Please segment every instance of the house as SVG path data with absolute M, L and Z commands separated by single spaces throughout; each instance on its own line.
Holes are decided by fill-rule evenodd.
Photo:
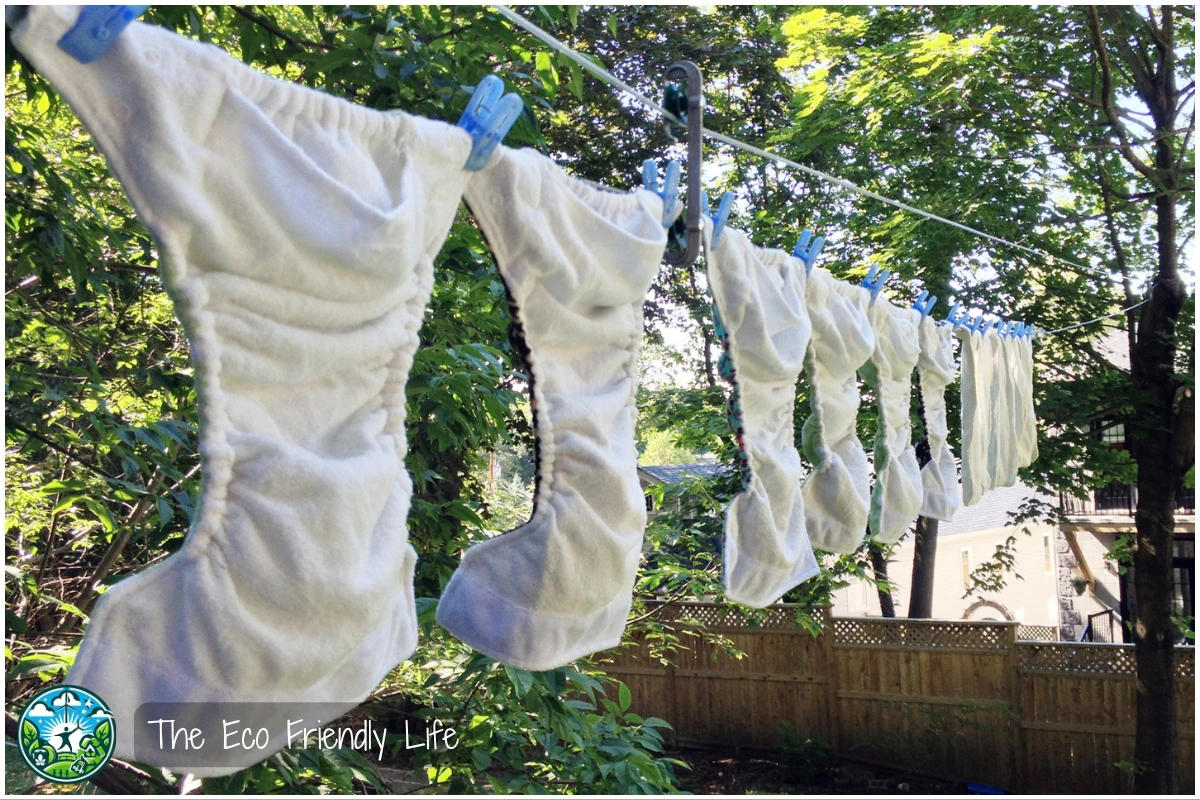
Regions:
M 713 459 L 709 459 L 689 464 L 646 466 L 638 466 L 639 481 L 646 498 L 646 508 L 651 517 L 663 511 L 654 507 L 654 501 L 646 491 L 650 486 L 679 484 L 688 478 L 710 478 L 729 473 L 729 467 Z
M 1013 619 L 1022 623 L 1021 635 L 1048 639 L 1053 628 L 1061 640 L 1115 642 L 1132 641 L 1124 621 L 1132 618 L 1136 608 L 1131 569 L 1122 569 L 1111 556 L 1122 537 L 1135 532 L 1136 487 L 1118 483 L 1099 489 L 1083 500 L 1064 494 L 1057 499 L 1066 520 L 1060 524 L 1034 523 L 1010 526 L 1010 516 L 1028 499 L 1051 500 L 1051 496 L 1020 484 L 987 492 L 977 505 L 961 508 L 952 522 L 939 524 L 932 617 L 942 619 Z M 1176 499 L 1175 577 L 1176 613 L 1182 618 L 1194 617 L 1195 569 L 1195 490 L 1180 487 Z M 967 594 L 972 572 L 1012 536 L 1013 568 L 1000 591 Z M 857 580 L 835 593 L 834 614 L 850 616 L 868 616 L 881 614 L 876 588 L 864 581 Z M 905 614 L 910 592 L 914 543 L 910 536 L 901 543 L 888 566 L 897 615 Z M 1098 428 L 1107 435 L 1124 432 L 1120 423 Z
M 1136 611 L 1136 599 L 1133 587 L 1133 571 L 1131 567 L 1112 580 L 1109 575 L 1116 571 L 1111 561 L 1105 561 L 1104 556 L 1112 550 L 1121 537 L 1135 532 L 1134 513 L 1137 502 L 1137 486 L 1111 483 L 1082 499 L 1064 495 L 1060 499 L 1060 506 L 1066 518 L 1060 530 L 1071 548 L 1063 558 L 1073 564 L 1081 576 L 1089 580 L 1095 577 L 1095 585 L 1090 585 L 1080 598 L 1079 611 L 1085 626 L 1090 623 L 1094 641 L 1131 641 L 1130 633 L 1121 621 L 1132 619 Z M 1182 618 L 1195 618 L 1195 490 L 1180 486 L 1176 490 L 1174 552 L 1175 612 Z M 1124 425 L 1117 423 L 1102 428 L 1106 435 L 1124 437 Z
M 935 563 L 932 615 L 936 619 L 1017 620 L 1025 626 L 1041 628 L 1039 636 L 1058 639 L 1059 628 L 1077 617 L 1073 606 L 1062 608 L 1060 585 L 1064 580 L 1069 589 L 1071 572 L 1061 557 L 1068 547 L 1055 524 L 1027 523 L 1015 527 L 1010 524 L 1011 514 L 1029 499 L 1053 500 L 1051 496 L 1019 483 L 1015 486 L 988 491 L 977 504 L 960 509 L 953 521 L 940 523 Z M 871 583 L 854 579 L 851 585 L 835 592 L 833 614 L 841 616 L 880 616 L 879 595 Z M 911 535 L 903 540 L 888 565 L 889 578 L 895 586 L 893 597 L 897 615 L 903 616 L 908 608 L 915 543 Z M 993 558 L 999 548 L 1006 548 L 1013 556 L 1012 571 L 1005 576 L 1005 587 L 995 592 L 966 594 L 973 585 L 971 575 L 982 562 Z M 1107 582 L 1116 585 L 1115 576 Z

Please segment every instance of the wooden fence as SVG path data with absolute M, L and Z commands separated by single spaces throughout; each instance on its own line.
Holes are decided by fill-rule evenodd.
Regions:
M 663 607 L 657 616 L 689 649 L 664 654 L 674 665 L 664 665 L 654 639 L 612 653 L 615 662 L 605 670 L 631 688 L 636 713 L 668 720 L 680 745 L 778 749 L 788 727 L 799 737 L 826 740 L 838 756 L 963 783 L 974 781 L 1020 793 L 1116 793 L 1131 790 L 1131 773 L 1115 765 L 1132 761 L 1136 705 L 1133 645 L 1019 641 L 1017 622 L 833 618 L 831 630 L 816 638 L 796 625 L 792 608 L 776 605 L 754 620 L 725 605 L 679 602 Z M 1194 647 L 1177 649 L 1177 696 L 1181 790 L 1194 795 Z M 721 638 L 746 655 L 739 659 L 726 654 Z M 689 636 L 701 626 L 716 637 Z

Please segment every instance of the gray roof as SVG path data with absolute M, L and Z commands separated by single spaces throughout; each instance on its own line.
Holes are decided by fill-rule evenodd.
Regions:
M 681 482 L 685 476 L 713 477 L 729 473 L 729 466 L 718 462 L 702 462 L 691 464 L 648 466 L 640 466 L 638 471 L 660 482 L 672 485 Z
M 984 492 L 980 500 L 972 506 L 964 506 L 959 509 L 951 522 L 942 522 L 939 526 L 939 536 L 967 533 L 1004 527 L 1009 524 L 1009 513 L 1018 511 L 1023 502 L 1036 497 L 1047 502 L 1057 502 L 1057 497 L 1018 482 L 1014 486 L 994 489 Z

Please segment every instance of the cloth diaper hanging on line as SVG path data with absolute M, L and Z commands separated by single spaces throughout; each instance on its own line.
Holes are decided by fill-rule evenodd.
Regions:
M 895 306 L 884 297 L 877 297 L 868 314 L 875 336 L 875 349 L 871 358 L 860 371 L 876 392 L 879 412 L 873 455 L 876 480 L 872 494 L 869 524 L 872 537 L 883 544 L 894 543 L 904 536 L 918 515 L 923 501 L 924 487 L 913 444 L 910 412 L 912 375 L 919 359 L 918 323 L 922 315 L 913 309 Z
M 931 317 L 922 317 L 919 328 L 920 354 L 918 364 L 918 374 L 923 408 L 924 428 L 930 459 L 921 469 L 924 492 L 920 515 L 949 522 L 961 504 L 961 492 L 954 455 L 947 441 L 948 431 L 946 415 L 945 388 L 953 381 L 956 369 L 953 353 L 953 333 L 948 326 L 938 324 Z
M 715 248 L 711 246 L 711 227 L 706 219 L 705 235 L 708 281 L 714 301 L 713 312 L 725 350 L 720 360 L 722 375 L 731 383 L 732 417 L 743 459 L 743 491 L 732 500 L 725 515 L 724 579 L 726 597 L 754 608 L 772 604 L 790 589 L 820 572 L 805 529 L 804 499 L 800 490 L 801 464 L 794 442 L 794 411 L 796 386 L 812 330 L 805 303 L 805 270 L 803 262 L 780 251 L 755 247 L 743 232 L 725 227 Z
M 865 288 L 837 280 L 826 270 L 816 267 L 807 278 L 806 299 L 814 335 L 804 364 L 811 388 L 812 410 L 802 429 L 803 449 L 814 468 L 803 483 L 807 530 L 814 548 L 838 554 L 852 553 L 861 545 L 867 529 L 870 504 L 870 465 L 855 428 L 860 399 L 856 372 L 872 357 L 876 339 L 867 314 L 870 293 Z
M 412 489 L 405 466 L 405 386 L 433 279 L 433 257 L 447 235 L 469 174 L 462 170 L 472 138 L 454 126 L 395 112 L 384 114 L 261 74 L 210 45 L 190 41 L 156 26 L 133 23 L 101 58 L 83 68 L 56 45 L 79 14 L 77 7 L 31 7 L 12 40 L 77 111 L 157 241 L 164 280 L 189 339 L 200 401 L 200 451 L 204 480 L 199 512 L 182 549 L 161 564 L 114 585 L 99 599 L 68 681 L 95 691 L 109 703 L 117 720 L 116 756 L 133 759 L 134 711 L 144 702 L 335 702 L 348 711 L 415 648 L 417 636 L 412 581 L 416 554 L 407 542 L 406 521 Z M 275 749 L 287 744 L 283 719 L 269 725 Z M 250 765 L 231 759 L 228 766 L 188 772 L 216 776 Z M 170 768 L 177 754 L 167 752 L 155 762 Z
M 602 191 L 569 176 L 536 151 L 501 148 L 499 157 L 469 184 L 465 197 L 494 253 L 510 296 L 514 327 L 520 331 L 518 350 L 525 351 L 534 416 L 538 463 L 533 515 L 525 526 L 469 548 L 444 592 L 436 612 L 439 622 L 460 639 L 496 659 L 530 670 L 546 670 L 618 644 L 629 612 L 646 522 L 646 508 L 638 477 L 634 423 L 644 299 L 659 267 L 666 244 L 662 199 L 646 189 L 630 194 Z

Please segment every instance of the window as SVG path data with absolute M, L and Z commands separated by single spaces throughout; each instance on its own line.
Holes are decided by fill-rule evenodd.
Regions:
M 850 611 L 854 612 L 863 611 L 866 605 L 865 594 L 862 590 L 863 582 L 859 582 L 856 584 L 852 584 L 846 588 L 848 602 Z
M 1053 572 L 1053 564 L 1051 538 L 1049 534 L 1043 535 L 1044 561 L 1045 572 L 1049 574 Z
M 1122 421 L 1109 424 L 1101 429 L 1101 439 L 1114 448 L 1124 450 L 1127 446 L 1125 429 L 1125 425 Z
M 861 582 L 861 602 L 863 608 L 870 608 L 871 584 L 865 580 Z
M 964 590 L 969 590 L 971 586 L 971 561 L 969 548 L 963 548 L 960 553 L 962 574 L 962 582 Z

